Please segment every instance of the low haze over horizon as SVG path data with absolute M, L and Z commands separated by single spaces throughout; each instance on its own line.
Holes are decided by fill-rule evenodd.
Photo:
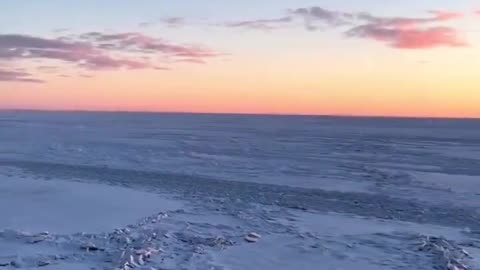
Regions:
M 191 0 L 165 1 L 144 0 L 140 1 L 19 1 L 7 0 L 2 2 L 3 14 L 0 18 L 0 65 L 0 109 L 126 111 L 225 113 L 340 115 L 365 116 L 462 117 L 480 117 L 480 2 L 468 0 L 426 1 L 334 0 L 195 1 Z

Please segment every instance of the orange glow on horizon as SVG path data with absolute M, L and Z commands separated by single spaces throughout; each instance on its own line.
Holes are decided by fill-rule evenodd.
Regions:
M 394 53 L 389 49 L 380 50 L 374 55 L 351 54 L 340 57 L 335 53 L 319 54 L 313 59 L 309 53 L 300 54 L 293 52 L 278 60 L 269 55 L 259 56 L 232 57 L 229 61 L 217 61 L 203 65 L 184 65 L 170 71 L 103 71 L 95 74 L 94 78 L 82 78 L 78 77 L 62 78 L 52 76 L 43 78 L 49 83 L 37 84 L 2 83 L 0 94 L 0 109 L 80 110 L 221 113 L 285 114 L 375 116 L 446 117 L 480 118 L 480 79 L 476 67 L 480 66 L 480 52 L 472 48 L 460 52 L 442 51 L 421 54 L 430 61 L 421 64 L 413 53 Z M 450 68 L 458 66 L 462 69 Z

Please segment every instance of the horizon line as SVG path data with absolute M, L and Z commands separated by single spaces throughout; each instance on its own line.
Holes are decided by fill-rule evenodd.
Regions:
M 41 112 L 62 113 L 120 113 L 143 114 L 180 114 L 203 115 L 228 115 L 251 116 L 267 116 L 280 117 L 284 116 L 297 117 L 314 117 L 347 118 L 363 118 L 396 119 L 427 119 L 450 120 L 480 120 L 480 116 L 476 117 L 468 117 L 432 116 L 420 116 L 398 115 L 378 115 L 372 114 L 372 115 L 338 114 L 331 114 L 287 113 L 277 113 L 233 112 L 212 112 L 166 111 L 118 110 L 103 110 L 73 109 L 36 109 L 14 108 L 10 109 L 4 108 L 0 108 L 0 112 L 36 112 L 43 113 Z

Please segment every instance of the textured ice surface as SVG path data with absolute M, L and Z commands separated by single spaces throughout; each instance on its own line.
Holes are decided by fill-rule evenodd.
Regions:
M 476 120 L 442 120 L 309 117 L 283 117 L 216 115 L 53 113 L 37 113 L 1 112 L 0 120 L 0 268 L 49 269 L 151 269 L 343 269 L 413 269 L 428 270 L 454 268 L 479 269 L 480 247 L 480 184 L 480 123 Z M 244 238 L 253 232 L 262 236 L 249 244 Z

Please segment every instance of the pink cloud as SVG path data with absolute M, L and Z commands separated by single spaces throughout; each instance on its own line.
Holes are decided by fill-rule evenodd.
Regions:
M 357 16 L 364 23 L 347 30 L 346 35 L 350 37 L 366 38 L 381 42 L 391 47 L 399 49 L 427 49 L 439 47 L 461 47 L 468 46 L 468 44 L 456 29 L 444 26 L 436 26 L 436 24 L 443 22 L 460 19 L 465 15 L 461 13 L 446 11 L 430 11 L 431 17 L 421 18 L 395 17 L 378 17 L 364 13 Z
M 366 12 L 342 12 L 329 10 L 319 7 L 311 7 L 307 8 L 300 8 L 289 12 L 296 16 L 302 17 L 306 22 L 308 30 L 316 29 L 315 23 L 322 23 L 328 26 L 335 27 L 339 27 L 347 25 L 355 25 L 367 23 L 386 26 L 405 27 L 414 26 L 429 23 L 448 21 L 463 17 L 462 13 L 447 11 L 442 11 L 434 10 L 429 12 L 432 16 L 423 18 L 405 17 L 379 17 Z
M 115 58 L 109 55 L 107 51 L 100 49 L 89 43 L 76 41 L 67 41 L 59 39 L 48 39 L 30 36 L 20 35 L 0 35 L 0 59 L 4 58 L 8 60 L 23 59 L 44 59 L 59 60 L 74 63 L 92 69 L 120 68 L 124 67 L 129 68 L 146 68 L 150 66 L 146 61 L 136 61 L 120 58 Z
M 121 33 L 111 34 L 96 32 L 92 32 L 75 36 L 52 38 L 44 38 L 25 35 L 7 34 L 0 34 L 0 61 L 7 61 L 12 62 L 29 59 L 42 60 L 55 60 L 70 63 L 80 68 L 90 70 L 121 69 L 157 69 L 166 62 L 170 63 L 174 60 L 201 63 L 205 63 L 207 59 L 219 56 L 220 54 L 212 50 L 198 46 L 176 44 L 139 33 Z M 2 71 L 0 80 L 11 80 L 36 82 L 38 80 L 30 79 L 27 73 Z M 54 69 L 39 68 L 38 71 L 59 72 Z
M 87 33 L 79 36 L 81 39 L 109 49 L 114 50 L 137 52 L 148 54 L 161 54 L 173 57 L 188 57 L 197 58 L 200 60 L 220 56 L 220 54 L 212 50 L 196 46 L 175 44 L 158 38 L 151 37 L 141 33 L 131 32 L 115 34 L 105 34 L 97 32 Z
M 435 15 L 435 19 L 438 21 L 446 21 L 460 19 L 464 17 L 464 15 L 463 13 L 448 11 L 443 11 L 433 10 L 435 11 L 430 11 L 431 14 Z
M 292 25 L 299 18 L 304 20 L 306 29 L 313 31 L 319 29 L 319 26 L 327 27 L 331 29 L 336 29 L 347 28 L 345 33 L 349 37 L 353 37 L 369 39 L 382 42 L 391 47 L 401 49 L 426 49 L 444 46 L 451 47 L 459 47 L 468 45 L 457 30 L 453 28 L 439 25 L 446 22 L 460 19 L 465 16 L 463 13 L 441 10 L 433 10 L 428 12 L 429 15 L 424 17 L 384 17 L 378 16 L 365 12 L 346 12 L 330 10 L 316 6 L 311 7 L 299 8 L 288 11 L 288 17 L 276 19 L 264 19 L 245 21 L 235 23 L 225 26 L 232 27 L 241 27 L 251 29 L 261 29 L 268 30 L 275 29 Z
M 52 59 L 75 63 L 82 67 L 89 69 L 93 69 L 97 70 L 102 69 L 117 69 L 121 68 L 136 69 L 149 68 L 150 64 L 146 61 L 142 60 L 131 60 L 123 58 L 115 58 L 105 53 L 94 48 L 90 48 L 86 49 L 58 50 L 47 50 L 29 49 L 23 58 L 35 58 Z
M 432 15 L 429 17 L 420 18 L 410 17 L 380 17 L 372 15 L 368 13 L 362 13 L 352 14 L 353 17 L 360 21 L 360 24 L 370 24 L 379 26 L 384 27 L 407 28 L 414 28 L 423 25 L 429 24 L 449 21 L 459 19 L 463 17 L 462 13 L 447 11 L 428 11 Z
M 357 27 L 349 31 L 347 35 L 373 39 L 384 43 L 391 47 L 402 49 L 425 49 L 445 46 L 450 47 L 459 47 L 468 46 L 467 42 L 460 37 L 456 30 L 446 27 L 434 27 L 417 29 L 389 28 L 384 28 L 373 25 L 366 25 Z

